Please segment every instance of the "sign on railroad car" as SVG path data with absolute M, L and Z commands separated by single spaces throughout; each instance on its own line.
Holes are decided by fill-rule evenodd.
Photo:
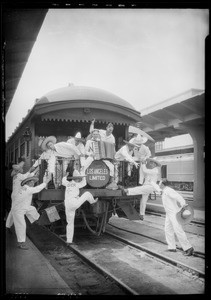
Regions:
M 87 182 L 90 186 L 95 188 L 99 188 L 103 187 L 107 185 L 109 181 L 110 175 L 109 169 L 105 163 L 101 160 L 96 160 L 91 163 L 91 165 L 87 168 L 86 172 L 87 178 Z

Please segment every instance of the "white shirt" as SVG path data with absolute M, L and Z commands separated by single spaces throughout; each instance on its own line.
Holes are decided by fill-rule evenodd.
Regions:
M 28 177 L 29 177 L 34 175 L 33 171 L 32 173 L 28 172 L 24 174 L 19 173 L 13 177 L 13 184 L 11 197 L 13 201 L 14 194 L 15 195 L 16 195 L 21 187 L 21 182 Z
M 182 196 L 177 192 L 173 189 L 169 187 L 165 187 L 163 190 L 162 195 L 162 200 L 164 208 L 166 212 L 167 213 L 171 213 L 176 214 L 181 208 L 183 206 L 187 203 L 186 202 Z M 178 204 L 178 202 L 181 206 L 179 208 Z
M 155 183 L 157 182 L 159 172 L 157 167 L 156 167 L 152 169 L 148 169 L 146 166 L 146 164 L 142 164 L 142 169 L 145 175 L 144 177 L 145 179 L 144 184 L 148 184 L 152 182 Z
M 69 143 L 74 146 L 79 150 L 80 154 L 85 155 L 85 147 L 83 143 L 81 142 L 79 142 L 76 146 L 75 139 L 73 138 L 70 139 L 66 142 Z
M 55 171 L 56 155 L 55 156 L 56 151 L 49 149 L 47 149 L 47 150 L 43 152 L 38 160 L 34 163 L 33 167 L 36 167 L 41 164 L 41 160 L 43 159 L 48 161 L 48 170 L 50 173 L 54 173 Z
M 122 147 L 116 152 L 115 157 L 116 160 L 121 161 L 125 160 L 130 162 L 132 163 L 136 162 L 135 161 L 132 156 L 133 152 L 133 150 L 130 151 L 127 145 L 125 145 Z
M 55 169 L 56 159 L 57 156 L 61 157 L 70 158 L 75 154 L 80 155 L 80 153 L 78 149 L 73 145 L 66 142 L 59 142 L 54 145 L 56 150 L 48 149 L 42 153 L 39 159 L 34 163 L 33 167 L 36 167 L 41 164 L 41 160 L 43 159 L 48 161 L 48 171 L 51 173 L 55 173 Z
M 145 146 L 147 145 L 142 144 L 140 148 L 136 148 L 135 146 L 134 151 L 134 156 L 136 160 L 142 160 L 150 157 L 151 156 L 151 152 L 149 148 L 150 147 Z M 133 143 L 134 143 L 135 138 L 133 138 L 128 142 Z
M 71 198 L 75 198 L 79 197 L 80 189 L 81 188 L 85 186 L 86 186 L 86 177 L 82 177 L 84 178 L 79 182 L 75 182 L 74 180 L 68 181 L 66 175 L 62 180 L 62 185 L 66 187 L 65 192 L 65 200 L 70 200 Z
M 80 153 L 76 146 L 70 143 L 64 142 L 61 142 L 54 144 L 56 150 L 55 155 L 57 156 L 66 157 L 64 158 L 69 158 L 74 155 L 76 155 L 74 154 L 80 155 Z
M 39 185 L 34 187 L 31 187 L 27 185 L 22 186 L 19 190 L 17 194 L 14 196 L 14 200 L 12 204 L 12 210 L 26 209 L 30 206 L 31 206 L 32 199 L 32 195 L 39 192 L 44 188 L 46 187 L 46 183 L 43 183 Z
M 106 130 L 101 129 L 100 128 L 99 133 L 101 137 L 101 140 L 105 142 L 115 144 L 115 136 L 114 138 L 113 134 L 108 135 L 106 134 Z

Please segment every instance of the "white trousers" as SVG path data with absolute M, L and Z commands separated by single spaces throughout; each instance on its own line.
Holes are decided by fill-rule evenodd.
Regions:
M 145 184 L 147 185 L 138 186 L 133 188 L 129 188 L 127 189 L 128 191 L 127 195 L 142 195 L 142 198 L 140 202 L 140 215 L 145 215 L 146 206 L 149 194 L 150 194 L 155 190 L 153 186 L 149 184 Z
M 14 221 L 13 223 L 13 218 L 11 210 L 10 211 L 7 217 L 6 222 L 6 228 L 9 228 L 13 225 Z
M 87 201 L 91 204 L 95 202 L 95 201 L 91 193 L 89 192 L 85 192 L 81 197 L 68 199 L 69 200 L 65 200 L 65 209 L 67 225 L 66 228 L 66 235 L 67 243 L 72 243 L 74 232 L 74 228 L 75 210 L 77 209 L 86 201 Z
M 139 170 L 139 184 L 143 184 L 144 180 L 144 173 L 142 169 L 142 163 L 140 163 Z
M 168 249 L 176 249 L 175 234 L 176 234 L 180 244 L 184 251 L 185 251 L 193 246 L 189 243 L 189 242 L 185 233 L 182 227 L 178 222 L 175 214 L 170 214 L 166 213 L 165 226 L 165 232 L 166 240 L 168 245 Z
M 11 209 L 6 222 L 6 227 L 11 227 L 14 221 L 15 230 L 18 242 L 25 242 L 26 240 L 26 229 L 25 214 L 31 223 L 39 219 L 40 215 L 34 206 L 30 206 L 24 209 Z

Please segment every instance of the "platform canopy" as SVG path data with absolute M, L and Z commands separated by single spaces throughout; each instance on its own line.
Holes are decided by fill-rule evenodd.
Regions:
M 198 126 L 205 126 L 205 94 L 204 90 L 190 89 L 190 90 L 171 98 L 152 106 L 146 108 L 140 111 L 142 120 L 139 124 L 140 129 L 141 129 L 150 135 L 156 142 L 164 140 L 167 136 L 167 138 L 188 133 L 179 125 Z
M 48 9 L 15 9 L 2 7 L 2 12 L 3 21 L 2 26 L 2 46 L 3 52 L 2 52 L 4 64 L 3 63 L 4 70 L 3 91 L 5 99 L 5 115 L 8 110 L 16 90 L 25 67 L 29 57 L 32 49 L 44 20 Z

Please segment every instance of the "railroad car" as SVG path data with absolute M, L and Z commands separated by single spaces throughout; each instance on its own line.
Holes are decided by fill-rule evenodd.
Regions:
M 170 183 L 171 187 L 172 187 L 177 190 L 182 191 L 188 191 L 193 192 L 194 176 L 194 157 L 193 153 L 181 153 L 179 154 L 174 154 L 161 156 L 157 156 L 157 158 L 156 158 L 162 165 L 159 179 L 166 178 Z
M 39 144 L 40 137 L 55 136 L 58 142 L 63 141 L 67 141 L 68 137 L 73 136 L 79 131 L 83 137 L 88 137 L 91 121 L 95 119 L 95 128 L 101 129 L 105 129 L 108 123 L 112 122 L 114 126 L 113 134 L 116 140 L 116 151 L 124 144 L 123 140 L 128 140 L 130 137 L 128 130 L 129 126 L 141 121 L 140 113 L 134 109 L 130 103 L 115 95 L 107 91 L 90 87 L 78 86 L 72 85 L 51 91 L 35 101 L 34 106 L 28 112 L 19 124 L 9 139 L 6 145 L 6 166 L 7 172 L 6 188 L 8 197 L 10 197 L 11 189 L 11 167 L 13 163 L 17 163 L 22 157 L 25 157 L 25 172 L 31 167 L 34 161 L 40 157 L 41 151 Z M 135 207 L 141 196 L 123 196 L 121 189 L 115 190 L 105 189 L 109 179 L 109 170 L 102 160 L 96 160 L 87 170 L 87 186 L 81 190 L 81 194 L 88 190 L 92 193 L 94 197 L 98 197 L 99 201 L 92 205 L 86 202 L 76 211 L 75 226 L 86 227 L 94 234 L 99 235 L 105 230 L 105 226 L 112 214 L 116 213 L 119 217 L 126 216 L 130 219 L 139 219 L 139 215 Z M 64 175 L 66 170 L 62 169 L 62 158 L 58 158 L 56 164 L 57 181 L 55 185 L 52 180 L 48 185 L 48 188 L 43 190 L 38 194 L 34 196 L 33 201 L 38 210 L 41 214 L 41 218 L 43 225 L 53 228 L 65 225 L 64 193 L 65 189 L 61 184 L 61 180 Z M 120 162 L 116 168 L 118 168 L 119 184 L 126 187 L 138 185 L 138 170 L 134 166 L 132 170 L 127 162 Z M 42 161 L 39 172 L 40 182 L 41 184 L 46 167 L 46 161 Z M 93 170 L 99 173 L 104 176 L 93 176 Z M 55 216 L 55 207 L 57 212 L 57 219 Z M 147 145 L 151 147 L 149 140 Z M 71 159 L 69 164 L 73 163 Z

